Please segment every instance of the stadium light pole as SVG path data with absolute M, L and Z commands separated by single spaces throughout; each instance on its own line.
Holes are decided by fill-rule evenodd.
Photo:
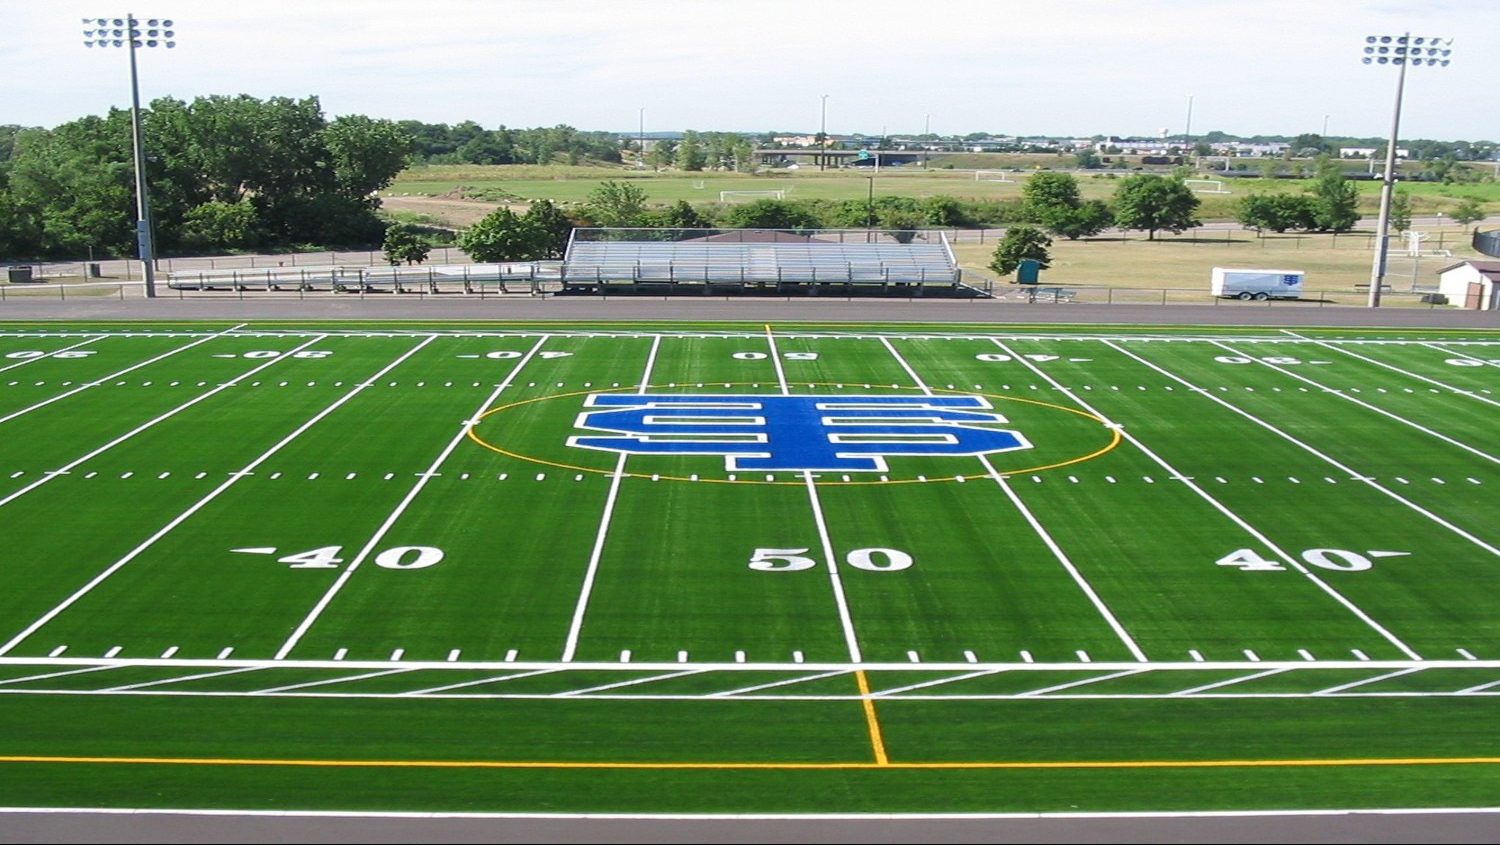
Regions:
M 1407 65 L 1447 66 L 1450 62 L 1452 38 L 1411 37 L 1409 32 L 1398 35 L 1366 36 L 1363 63 L 1367 65 L 1395 64 L 1399 68 L 1390 134 L 1386 154 L 1385 171 L 1383 175 L 1375 252 L 1372 261 L 1368 307 L 1379 307 L 1389 240 L 1389 219 L 1396 176 L 1396 154 L 1406 71 Z
M 639 114 L 638 139 L 638 167 L 643 169 L 646 165 L 646 155 L 644 131 L 644 107 L 639 107 Z
M 137 207 L 137 221 L 136 232 L 139 256 L 143 266 L 144 290 L 146 298 L 155 298 L 155 254 L 140 113 L 140 104 L 136 54 L 137 48 L 175 48 L 174 22 L 169 19 L 146 19 L 144 30 L 138 27 L 144 22 L 127 13 L 125 18 L 83 18 L 84 46 L 91 48 L 124 47 L 128 51 L 131 88 L 131 119 Z
M 826 130 L 826 105 L 829 95 L 824 93 L 821 97 L 819 144 L 820 144 L 819 157 L 820 172 L 826 170 L 827 135 Z

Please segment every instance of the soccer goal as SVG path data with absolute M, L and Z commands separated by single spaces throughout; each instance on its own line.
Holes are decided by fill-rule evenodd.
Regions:
M 695 180 L 692 187 L 695 189 L 701 190 L 705 188 L 705 180 Z
M 771 199 L 780 200 L 785 199 L 785 190 L 762 190 L 758 191 L 720 191 L 718 200 L 723 203 L 745 200 Z
M 992 170 L 975 170 L 975 182 L 982 181 L 1005 183 L 1012 183 L 1015 181 L 1010 179 L 1008 171 Z
M 1192 191 L 1198 193 L 1221 194 L 1230 194 L 1231 191 L 1224 189 L 1224 184 L 1222 180 L 1202 180 L 1186 179 L 1184 184 L 1189 186 Z M 1196 185 L 1207 186 L 1202 188 L 1192 187 Z

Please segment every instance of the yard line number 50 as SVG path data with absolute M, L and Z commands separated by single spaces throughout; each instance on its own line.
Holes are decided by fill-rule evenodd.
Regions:
M 814 559 L 805 556 L 810 548 L 756 548 L 747 565 L 752 570 L 766 572 L 791 572 L 812 569 L 818 565 Z M 886 548 L 863 548 L 849 551 L 845 557 L 845 562 L 853 568 L 873 572 L 893 572 L 911 568 L 914 560 L 907 552 Z

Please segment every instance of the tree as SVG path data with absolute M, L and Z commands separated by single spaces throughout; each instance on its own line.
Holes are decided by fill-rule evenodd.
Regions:
M 521 220 L 522 225 L 528 230 L 532 242 L 529 257 L 536 259 L 557 259 L 563 256 L 575 223 L 570 219 L 549 200 L 537 200 L 530 208 Z
M 1237 219 L 1243 225 L 1260 231 L 1269 230 L 1279 233 L 1292 229 L 1316 229 L 1318 206 L 1314 198 L 1305 194 L 1275 193 L 1271 194 L 1256 194 L 1245 197 L 1239 204 Z
M 707 161 L 707 156 L 696 132 L 690 130 L 685 132 L 681 141 L 676 150 L 676 166 L 685 171 L 701 171 Z
M 652 216 L 647 222 L 648 226 L 667 229 L 703 229 L 710 228 L 711 222 L 685 200 L 679 200 L 674 204 Z
M 474 261 L 484 263 L 524 260 L 530 257 L 535 241 L 529 227 L 508 208 L 501 207 L 458 235 L 456 242 Z
M 253 203 L 246 199 L 231 203 L 215 200 L 193 207 L 186 215 L 183 222 L 181 238 L 183 244 L 201 249 L 225 248 L 238 249 L 254 247 L 260 238 L 258 213 Z
M 427 258 L 430 252 L 430 245 L 422 240 L 415 227 L 405 223 L 395 223 L 386 228 L 382 250 L 387 262 L 393 265 L 403 264 L 419 264 Z
M 925 223 L 942 227 L 957 227 L 970 225 L 972 220 L 967 210 L 961 202 L 953 197 L 939 195 L 922 200 L 921 205 Z
M 1467 198 L 1454 207 L 1448 214 L 1454 221 L 1466 227 L 1466 232 L 1470 225 L 1485 219 L 1486 215 L 1479 201 L 1472 198 Z
M 600 184 L 589 193 L 585 205 L 587 215 L 597 226 L 613 228 L 626 228 L 640 225 L 645 211 L 646 195 L 643 189 L 628 182 L 618 182 L 610 180 Z
M 1346 179 L 1341 171 L 1334 167 L 1327 167 L 1319 176 L 1313 188 L 1313 192 L 1317 206 L 1316 225 L 1318 229 L 1337 233 L 1351 230 L 1359 218 L 1356 187 Z
M 1081 150 L 1075 154 L 1076 167 L 1080 169 L 1097 169 L 1102 168 L 1103 164 L 1096 152 L 1090 149 Z
M 1017 225 L 1009 228 L 994 253 L 989 268 L 1001 276 L 1009 275 L 1018 268 L 1022 259 L 1036 259 L 1044 269 L 1050 266 L 1049 248 L 1052 242 L 1041 229 L 1030 225 Z
M 1392 199 L 1389 212 L 1389 223 L 1392 229 L 1400 233 L 1404 233 L 1410 229 L 1412 224 L 1412 208 L 1410 195 L 1404 191 L 1395 191 Z
M 1085 202 L 1081 200 L 1077 179 L 1069 173 L 1038 172 L 1028 178 L 1022 189 L 1024 215 L 1028 222 L 1037 223 L 1053 234 L 1073 239 L 1095 235 L 1107 228 L 1113 223 L 1113 215 L 1105 203 L 1096 200 Z
M 1127 177 L 1121 181 L 1114 194 L 1114 211 L 1116 224 L 1125 229 L 1143 229 L 1148 231 L 1148 240 L 1154 240 L 1155 232 L 1163 229 L 1176 233 L 1201 225 L 1195 214 L 1201 202 L 1186 186 L 1182 180 L 1149 174 L 1138 174 Z
M 732 207 L 724 214 L 724 224 L 737 228 L 753 228 L 803 231 L 820 228 L 820 222 L 817 216 L 804 206 L 777 200 L 758 200 L 753 202 Z

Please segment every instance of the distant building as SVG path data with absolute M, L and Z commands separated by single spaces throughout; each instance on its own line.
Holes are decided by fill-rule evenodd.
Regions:
M 1496 294 L 1500 286 L 1500 261 L 1464 260 L 1439 269 L 1439 291 L 1446 296 L 1450 304 L 1469 310 L 1500 310 L 1500 297 Z
M 1339 157 L 1344 159 L 1359 158 L 1373 158 L 1380 152 L 1380 148 L 1365 148 L 1341 147 L 1338 151 Z M 1396 152 L 1397 158 L 1403 159 L 1409 157 L 1409 150 L 1397 147 Z

